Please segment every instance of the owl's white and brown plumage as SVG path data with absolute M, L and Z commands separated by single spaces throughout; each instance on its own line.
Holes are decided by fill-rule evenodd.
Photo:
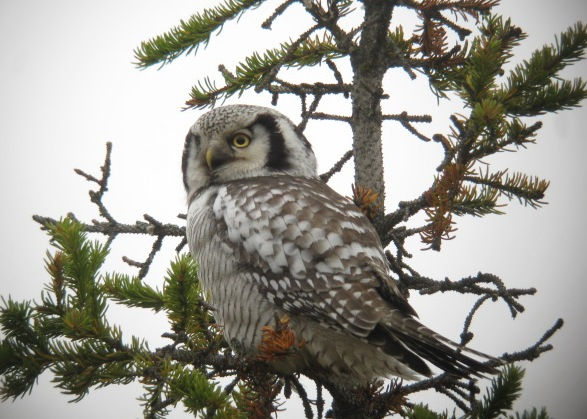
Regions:
M 365 383 L 376 377 L 396 376 L 413 379 L 419 374 L 428 376 L 432 373 L 422 357 L 444 370 L 459 375 L 493 371 L 481 363 L 457 350 L 456 344 L 426 328 L 414 319 L 416 313 L 401 294 L 389 273 L 382 246 L 370 222 L 352 202 L 338 194 L 317 178 L 315 157 L 310 144 L 289 119 L 272 109 L 246 105 L 233 105 L 218 108 L 201 116 L 188 132 L 183 157 L 183 178 L 188 197 L 187 237 L 191 253 L 199 265 L 200 280 L 215 310 L 214 315 L 230 345 L 244 356 L 254 356 L 261 342 L 263 325 L 275 325 L 275 319 L 287 314 L 290 327 L 297 339 L 305 341 L 298 354 L 275 362 L 274 366 L 284 372 L 326 371 L 334 382 Z

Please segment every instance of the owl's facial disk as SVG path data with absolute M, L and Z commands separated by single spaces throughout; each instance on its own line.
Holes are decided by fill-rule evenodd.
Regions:
M 186 138 L 182 162 L 183 180 L 189 200 L 197 193 L 208 186 L 245 178 L 283 174 L 312 177 L 316 176 L 316 160 L 309 143 L 303 135 L 287 117 L 272 109 L 249 105 L 229 105 L 212 110 L 201 116 L 191 128 Z
M 268 150 L 268 134 L 264 128 L 258 124 L 256 124 L 248 128 L 242 129 L 232 132 L 223 133 L 211 139 L 201 152 L 203 156 L 206 166 L 212 179 L 216 181 L 227 181 L 248 176 L 255 176 L 265 165 L 265 160 Z

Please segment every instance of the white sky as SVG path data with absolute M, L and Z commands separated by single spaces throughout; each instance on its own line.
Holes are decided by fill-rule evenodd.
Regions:
M 134 69 L 132 51 L 141 41 L 162 32 L 212 1 L 52 1 L 22 0 L 18 2 L 0 1 L 0 142 L 0 180 L 3 193 L 2 201 L 0 254 L 3 270 L 0 295 L 38 300 L 41 286 L 48 279 L 42 260 L 49 241 L 30 217 L 35 214 L 59 217 L 72 210 L 83 221 L 98 217 L 87 197 L 88 183 L 73 173 L 73 167 L 98 175 L 107 140 L 113 142 L 112 176 L 106 202 L 115 218 L 132 223 L 146 212 L 165 222 L 176 222 L 175 215 L 186 210 L 180 172 L 180 159 L 185 133 L 201 112 L 179 112 L 191 86 L 205 75 L 215 76 L 219 62 L 232 69 L 236 59 L 286 40 L 289 24 L 302 33 L 309 21 L 279 19 L 271 35 L 258 26 L 270 13 L 270 7 L 261 7 L 237 25 L 230 23 L 200 56 L 184 58 L 160 71 Z M 587 170 L 585 166 L 587 114 L 584 108 L 542 118 L 545 127 L 539 132 L 538 144 L 520 153 L 505 153 L 487 162 L 549 179 L 548 206 L 536 211 L 513 202 L 506 216 L 458 219 L 456 239 L 445 244 L 442 253 L 421 252 L 422 245 L 415 240 L 410 243 L 414 266 L 423 274 L 441 279 L 446 275 L 455 280 L 482 271 L 498 274 L 510 288 L 538 287 L 538 295 L 521 300 L 527 310 L 513 322 L 503 302 L 485 306 L 475 320 L 473 347 L 495 355 L 527 348 L 560 316 L 566 325 L 551 341 L 556 349 L 527 366 L 523 395 L 516 408 L 546 405 L 553 417 L 575 418 L 586 410 L 587 365 L 583 356 L 587 349 L 584 296 L 587 265 L 585 254 Z M 68 397 L 51 387 L 51 375 L 45 372 L 30 397 L 0 404 L 0 417 L 13 418 L 141 417 L 142 413 L 135 398 L 141 395 L 140 384 L 96 390 L 79 404 L 67 404 Z M 396 123 L 384 126 L 388 209 L 398 201 L 416 197 L 430 182 L 441 156 L 440 146 L 421 143 Z M 514 63 L 529 56 L 530 52 L 578 20 L 586 21 L 587 7 L 582 0 L 505 0 L 501 10 L 531 36 L 515 52 Z M 438 123 L 417 126 L 428 135 L 446 130 L 444 118 L 454 105 L 443 101 L 439 109 L 422 80 L 413 84 L 402 72 L 393 72 L 386 79 L 392 97 L 385 104 L 387 112 L 431 113 Z M 474 298 L 441 294 L 431 298 L 414 296 L 411 301 L 425 324 L 456 340 Z M 311 122 L 306 133 L 314 147 L 323 172 L 350 147 L 349 129 L 340 125 Z M 158 336 L 167 330 L 165 319 L 140 310 L 127 311 L 113 306 L 111 321 L 122 324 L 125 331 L 148 339 L 153 349 L 165 343 Z M 120 261 L 121 254 L 142 261 L 151 246 L 138 238 L 118 239 L 106 270 L 133 271 Z M 159 284 L 177 243 L 169 240 L 147 279 L 152 284 Z M 341 193 L 350 196 L 351 166 L 333 178 L 331 185 Z M 277 108 L 297 121 L 299 113 L 295 101 L 282 98 Z M 348 114 L 348 106 L 331 100 L 319 110 L 332 113 Z M 564 77 L 587 76 L 587 64 L 580 63 L 564 73 Z M 239 101 L 269 106 L 269 97 L 248 94 Z M 443 396 L 424 399 L 436 408 L 450 405 Z M 300 415 L 292 410 L 279 417 L 296 417 Z M 172 417 L 184 417 L 179 407 Z M 400 24 L 405 15 L 397 13 Z

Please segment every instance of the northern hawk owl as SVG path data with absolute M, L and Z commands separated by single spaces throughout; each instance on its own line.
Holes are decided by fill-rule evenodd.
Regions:
M 425 359 L 445 371 L 459 375 L 494 371 L 459 349 L 457 344 L 425 327 L 415 319 L 416 313 L 400 292 L 389 271 L 383 247 L 370 221 L 351 200 L 338 194 L 317 177 L 315 156 L 309 142 L 290 120 L 273 109 L 247 105 L 232 105 L 217 108 L 202 115 L 190 129 L 186 139 L 182 162 L 183 180 L 188 196 L 187 237 L 191 253 L 199 265 L 199 277 L 228 343 L 243 356 L 255 356 L 263 336 L 262 327 L 275 325 L 275 319 L 288 315 L 290 329 L 303 344 L 296 355 L 274 361 L 274 367 L 284 373 L 322 371 L 327 373 L 333 382 L 364 384 L 377 377 L 397 376 L 409 379 L 432 375 Z M 482 354 L 466 349 L 478 357 Z

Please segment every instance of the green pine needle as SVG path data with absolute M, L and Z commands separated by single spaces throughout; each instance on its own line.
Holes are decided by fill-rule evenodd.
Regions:
M 556 81 L 549 81 L 547 85 L 531 91 L 521 93 L 513 100 L 508 104 L 508 113 L 520 116 L 534 116 L 557 111 L 569 109 L 579 106 L 581 101 L 587 97 L 587 83 L 578 77 L 572 82 L 568 80 Z
M 492 379 L 491 385 L 487 390 L 480 405 L 478 407 L 475 417 L 479 419 L 486 419 L 495 418 L 506 413 L 506 411 L 511 410 L 514 402 L 520 395 L 522 388 L 522 382 L 524 375 L 524 370 L 514 365 L 507 365 L 500 373 L 497 377 Z
M 151 287 L 138 277 L 130 277 L 127 275 L 114 273 L 110 275 L 106 275 L 101 289 L 107 294 L 110 299 L 130 307 L 138 307 L 151 309 L 157 312 L 163 309 L 164 303 L 163 294 L 157 289 Z
M 80 224 L 67 217 L 53 226 L 47 226 L 57 252 L 46 257 L 46 267 L 51 279 L 41 294 L 41 303 L 18 302 L 2 300 L 0 311 L 0 324 L 5 337 L 0 343 L 0 371 L 3 376 L 0 385 L 0 397 L 4 399 L 22 396 L 31 390 L 41 372 L 49 367 L 55 376 L 54 383 L 68 394 L 75 395 L 75 402 L 85 396 L 91 387 L 100 387 L 112 384 L 127 383 L 137 378 L 131 364 L 135 358 L 149 350 L 144 343 L 133 337 L 131 346 L 123 344 L 121 330 L 108 324 L 105 315 L 107 307 L 105 298 L 98 286 L 99 271 L 109 250 L 97 242 L 89 241 Z
M 510 415 L 508 419 L 553 419 L 548 415 L 547 411 L 544 407 L 539 411 L 535 408 L 534 408 L 530 411 L 525 410 L 522 414 L 521 414 L 517 412 L 515 416 Z
M 54 241 L 54 246 L 63 254 L 63 258 L 60 273 L 66 286 L 72 291 L 69 296 L 71 305 L 87 313 L 92 319 L 98 319 L 102 317 L 106 309 L 106 301 L 99 291 L 97 284 L 99 270 L 103 264 L 108 253 L 108 249 L 96 241 L 89 241 L 81 225 L 67 217 L 53 226 L 47 226 Z M 51 259 L 47 259 L 47 270 L 51 271 Z
M 477 160 L 495 153 L 503 151 L 512 151 L 511 144 L 515 148 L 524 147 L 529 144 L 535 143 L 536 132 L 542 127 L 542 122 L 537 122 L 529 126 L 525 124 L 518 118 L 512 118 L 511 122 L 503 119 L 502 132 L 496 132 L 486 131 L 482 133 L 476 142 L 470 154 L 471 157 Z
M 201 44 L 207 45 L 213 32 L 220 29 L 227 21 L 236 18 L 247 10 L 260 4 L 262 0 L 226 0 L 224 3 L 196 14 L 186 21 L 181 20 L 179 25 L 165 33 L 142 43 L 134 52 L 137 67 L 145 68 L 158 63 L 165 65 L 185 53 L 195 52 Z
M 2 304 L 0 308 L 0 324 L 3 334 L 8 338 L 12 338 L 24 343 L 35 343 L 37 339 L 35 331 L 32 325 L 33 309 L 30 302 L 27 301 L 19 302 L 13 300 L 9 297 L 8 301 L 2 298 Z
M 454 414 L 449 417 L 448 412 L 437 413 L 428 408 L 428 406 L 423 404 L 417 404 L 411 408 L 406 411 L 406 418 L 411 419 L 455 419 L 456 417 Z
M 445 68 L 439 68 L 431 71 L 430 76 L 431 87 L 437 96 L 445 97 L 447 91 L 456 91 L 464 101 L 466 105 L 470 107 L 484 99 L 490 97 L 492 92 L 495 87 L 496 79 L 501 73 L 502 67 L 512 56 L 512 49 L 527 36 L 508 19 L 504 21 L 502 17 L 493 15 L 486 17 L 480 30 L 481 34 L 472 41 L 470 48 L 465 44 L 465 60 L 463 65 L 452 65 Z
M 6 349 L 6 345 L 3 341 L 0 347 L 0 364 L 6 365 L 4 357 L 7 355 L 20 361 L 18 365 L 12 365 L 6 371 L 2 372 L 2 379 L 0 383 L 0 398 L 3 402 L 9 399 L 15 399 L 19 397 L 23 397 L 31 392 L 33 387 L 43 370 L 43 366 L 39 363 L 28 360 L 21 357 L 21 349 L 13 349 L 11 354 L 7 354 Z
M 237 417 L 237 412 L 230 405 L 228 395 L 224 393 L 219 385 L 207 379 L 205 375 L 201 371 L 180 367 L 179 367 L 170 375 L 169 382 L 170 392 L 173 398 L 181 399 L 186 408 L 186 410 L 194 415 L 201 412 L 205 409 L 211 411 L 223 410 L 225 414 L 229 411 L 233 413 L 232 417 Z
M 413 46 L 409 39 L 405 39 L 404 31 L 402 25 L 400 25 L 393 31 L 388 31 L 388 38 L 404 55 L 409 56 L 413 49 Z M 395 54 L 392 52 L 393 56 Z
M 165 279 L 163 294 L 164 304 L 166 310 L 170 321 L 174 324 L 174 328 L 181 330 L 189 329 L 200 319 L 208 314 L 201 308 L 202 294 L 197 275 L 197 266 L 192 257 L 188 254 L 184 254 L 179 256 L 172 262 Z

